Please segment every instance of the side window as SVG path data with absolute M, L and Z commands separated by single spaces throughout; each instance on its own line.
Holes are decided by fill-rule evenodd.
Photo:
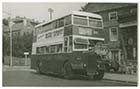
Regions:
M 56 46 L 50 46 L 50 53 L 56 53 Z
M 72 50 L 72 36 L 70 36 L 69 39 L 69 44 L 68 51 L 71 52 Z
M 46 53 L 45 47 L 37 47 L 37 52 L 38 54 L 42 54 Z
M 52 23 L 52 29 L 58 28 L 57 27 L 57 23 L 58 22 L 54 21 Z
M 64 26 L 64 18 L 62 18 L 57 21 L 57 26 L 58 28 Z
M 117 20 L 118 18 L 117 12 L 109 12 L 109 20 Z
M 49 46 L 44 47 L 46 48 L 46 53 L 49 53 Z
M 72 37 L 71 36 L 69 37 L 65 37 L 64 40 L 64 52 L 71 52 L 72 50 Z
M 67 52 L 68 46 L 68 37 L 65 37 L 64 40 L 64 52 Z
M 57 46 L 57 53 L 61 53 L 62 51 L 62 44 L 55 45 Z

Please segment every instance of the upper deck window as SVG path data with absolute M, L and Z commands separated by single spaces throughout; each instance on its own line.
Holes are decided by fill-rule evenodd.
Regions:
M 67 25 L 71 24 L 71 16 L 67 16 L 66 18 L 65 16 L 65 25 Z
M 58 22 L 54 21 L 52 23 L 52 29 L 58 28 L 57 27 L 57 23 Z
M 64 26 L 64 18 L 62 18 L 57 21 L 57 26 L 58 28 Z
M 90 16 L 89 21 L 89 26 L 96 27 L 102 27 L 102 21 L 100 19 L 96 18 L 91 18 Z
M 73 18 L 74 24 L 83 25 L 88 25 L 87 18 L 88 17 L 82 16 L 73 15 L 75 16 Z
M 52 29 L 53 27 L 52 23 L 49 23 L 42 26 L 42 32 L 44 32 Z

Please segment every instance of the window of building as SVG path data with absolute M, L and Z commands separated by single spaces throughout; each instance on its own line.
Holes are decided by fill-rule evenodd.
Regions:
M 109 15 L 109 20 L 117 20 L 118 18 L 117 12 L 110 12 Z
M 117 27 L 113 27 L 111 28 L 110 29 L 110 41 L 117 41 L 118 39 L 118 28 Z
M 136 58 L 136 48 L 134 46 L 133 51 L 133 57 Z
M 131 10 L 130 8 L 130 13 L 137 13 L 137 8 L 132 8 Z

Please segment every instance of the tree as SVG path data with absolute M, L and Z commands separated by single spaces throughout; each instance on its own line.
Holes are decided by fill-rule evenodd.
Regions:
M 8 20 L 7 19 L 3 19 L 3 25 L 9 26 L 8 25 Z
M 87 2 L 84 6 L 81 6 L 81 9 L 78 11 L 85 11 L 88 4 Z

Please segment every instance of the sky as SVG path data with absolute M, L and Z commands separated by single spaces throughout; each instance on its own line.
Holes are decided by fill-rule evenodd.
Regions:
M 59 3 L 61 2 L 57 3 L 50 3 L 44 2 L 46 3 L 40 2 L 42 3 L 37 2 L 39 3 L 35 2 L 33 3 L 29 2 L 27 3 L 23 2 L 19 3 L 11 2 L 11 3 L 9 2 L 5 3 L 4 1 L 2 4 L 3 9 L 2 7 L 3 11 L 3 18 L 7 18 L 9 15 L 8 16 L 7 12 L 12 14 L 9 16 L 13 17 L 18 16 L 24 17 L 24 16 L 28 18 L 34 19 L 38 21 L 42 21 L 40 22 L 44 21 L 42 20 L 49 21 L 49 15 L 48 8 L 52 8 L 53 10 L 53 19 L 63 16 L 72 11 L 75 11 L 80 9 L 82 5 L 83 6 L 87 3 L 75 3 L 77 2 L 71 3 L 61 3 L 63 2 Z

